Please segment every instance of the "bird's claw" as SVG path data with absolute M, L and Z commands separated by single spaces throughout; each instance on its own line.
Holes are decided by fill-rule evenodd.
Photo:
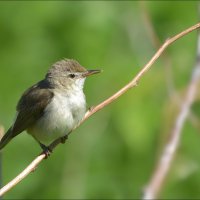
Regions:
M 68 135 L 66 135 L 62 137 L 61 136 L 60 141 L 63 145 L 64 144 L 68 138 Z
M 45 155 L 45 159 L 46 159 L 51 155 L 52 151 L 48 146 L 43 152 Z
M 43 150 L 42 154 L 45 154 L 45 159 L 46 159 L 51 155 L 52 151 L 52 149 L 48 146 L 46 146 L 40 143 L 40 145 Z

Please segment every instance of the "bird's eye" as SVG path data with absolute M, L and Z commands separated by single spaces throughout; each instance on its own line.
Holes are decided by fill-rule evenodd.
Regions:
M 69 74 L 70 79 L 71 78 L 75 78 L 75 74 Z

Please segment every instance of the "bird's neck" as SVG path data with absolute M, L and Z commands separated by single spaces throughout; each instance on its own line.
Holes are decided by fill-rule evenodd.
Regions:
M 58 89 L 54 89 L 54 100 L 53 100 L 56 105 L 63 108 L 63 110 L 64 108 L 66 113 L 70 112 L 74 119 L 78 123 L 83 117 L 86 111 L 86 101 L 85 96 L 83 92 L 83 90 L 71 90 L 67 89 L 63 90 Z

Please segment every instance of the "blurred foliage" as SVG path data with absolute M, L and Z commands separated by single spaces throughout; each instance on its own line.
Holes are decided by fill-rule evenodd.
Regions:
M 150 1 L 146 2 L 126 1 L 0 1 L 0 123 L 7 129 L 11 124 L 14 117 L 16 104 L 23 91 L 28 87 L 43 78 L 49 66 L 56 61 L 63 58 L 74 58 L 87 68 L 100 68 L 105 71 L 100 75 L 92 77 L 86 81 L 85 92 L 87 97 L 88 107 L 97 104 L 112 94 L 129 81 L 151 57 L 157 48 L 152 44 L 149 31 L 144 22 L 143 14 L 147 11 L 151 18 L 154 31 L 161 42 L 190 26 L 198 22 L 197 2 L 193 1 Z M 64 198 L 97 199 L 110 198 L 115 199 L 139 198 L 151 175 L 163 145 L 168 137 L 169 132 L 177 113 L 178 107 L 174 97 L 169 95 L 167 88 L 168 76 L 166 76 L 164 54 L 141 80 L 138 87 L 131 90 L 116 101 L 89 119 L 71 135 L 65 145 L 60 145 L 49 158 L 40 164 L 37 170 L 5 195 L 5 199 L 55 199 Z M 188 120 L 184 127 L 181 143 L 171 170 L 161 193 L 162 198 L 200 198 L 200 164 L 199 149 L 200 131 Z M 173 76 L 174 87 L 177 95 L 183 95 L 195 63 L 197 33 L 191 33 L 169 47 L 167 51 Z M 38 145 L 28 134 L 21 134 L 6 147 L 3 152 L 3 183 L 5 184 L 19 173 L 41 151 Z M 194 105 L 193 110 L 199 105 L 198 100 Z M 200 116 L 199 112 L 195 112 L 196 116 Z

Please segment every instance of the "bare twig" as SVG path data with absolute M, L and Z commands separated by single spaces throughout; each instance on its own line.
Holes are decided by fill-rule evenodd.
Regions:
M 149 69 L 160 56 L 166 48 L 178 39 L 199 28 L 200 28 L 200 23 L 198 23 L 171 38 L 170 38 L 164 42 L 164 43 L 158 50 L 150 60 L 139 72 L 130 82 L 117 92 L 113 95 L 98 105 L 90 109 L 86 114 L 84 118 L 80 124 L 82 123 L 92 115 L 103 108 L 111 103 L 123 94 L 133 87 L 137 86 L 138 81 L 142 78 L 142 77 Z M 45 154 L 43 153 L 37 157 L 36 158 L 29 166 L 25 168 L 25 170 L 10 182 L 0 190 L 0 197 L 4 194 L 18 183 L 37 167 L 41 161 L 45 158 Z M 56 140 L 55 143 L 52 143 L 51 147 L 55 148 L 60 142 L 60 140 Z
M 169 96 L 174 98 L 177 105 L 180 105 L 182 101 L 182 99 L 176 90 L 173 79 L 173 75 L 171 65 L 172 67 L 172 62 L 168 53 L 166 51 L 162 58 L 164 64 L 165 70 L 166 74 L 165 72 L 166 83 Z M 156 49 L 161 45 L 161 42 L 158 36 L 155 31 L 155 27 L 154 29 L 153 24 L 148 8 L 147 7 L 147 2 L 143 1 L 140 1 L 140 3 L 143 19 L 145 26 L 146 29 L 151 42 Z M 190 110 L 188 117 L 190 121 L 195 128 L 199 130 L 199 118 Z
M 29 174 L 31 173 L 29 172 L 33 172 L 40 162 L 45 158 L 45 154 L 42 154 L 38 156 L 37 155 L 36 159 L 33 160 L 21 173 L 6 185 L 2 188 L 1 188 L 0 192 L 0 196 L 1 196 L 8 191 L 22 180 Z
M 190 108 L 195 99 L 195 96 L 197 92 L 198 85 L 200 78 L 200 35 L 198 35 L 197 56 L 196 66 L 194 67 L 190 83 L 186 92 L 185 98 L 183 99 L 181 103 L 181 107 L 175 122 L 174 126 L 171 131 L 169 140 L 164 148 L 163 152 L 155 170 L 149 183 L 145 190 L 143 199 L 155 199 L 160 191 L 162 186 L 170 167 L 174 157 L 180 141 L 181 131 L 183 127 L 185 121 L 190 113 Z
M 2 179 L 2 154 L 0 151 L 0 186 L 1 188 L 3 184 Z M 0 125 L 0 140 L 3 136 L 4 132 L 4 127 Z M 0 200 L 2 199 L 0 196 Z
M 0 125 L 0 141 L 3 136 L 4 134 L 4 127 Z
M 155 49 L 159 48 L 162 43 L 161 42 L 158 35 L 155 30 L 151 17 L 151 16 L 147 7 L 147 2 L 145 1 L 140 1 L 139 4 L 140 2 L 141 11 L 145 27 L 147 31 L 147 33 Z M 167 89 L 170 96 L 174 95 L 175 93 L 175 88 L 173 79 L 173 75 L 171 66 L 171 60 L 169 55 L 166 51 L 162 58 L 163 64 L 164 62 L 165 76 Z

